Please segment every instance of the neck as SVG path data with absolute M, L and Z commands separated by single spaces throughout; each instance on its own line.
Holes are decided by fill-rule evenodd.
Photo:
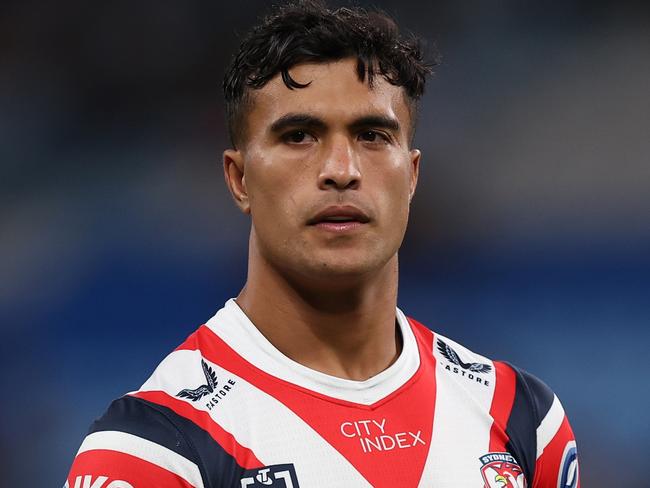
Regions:
M 341 287 L 342 280 L 329 287 L 322 283 L 315 284 L 310 280 L 287 276 L 275 269 L 259 256 L 250 257 L 247 283 L 236 300 L 238 304 L 264 336 L 282 353 L 300 364 L 330 375 L 353 380 L 365 380 L 381 372 L 395 361 L 401 351 L 401 337 L 396 324 L 396 308 L 398 267 L 397 256 L 393 256 L 382 268 L 361 279 L 349 281 L 347 285 Z

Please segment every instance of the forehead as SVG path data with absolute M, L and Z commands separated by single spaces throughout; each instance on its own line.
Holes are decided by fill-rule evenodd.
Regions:
M 248 118 L 249 135 L 254 137 L 256 133 L 262 132 L 276 119 L 288 113 L 306 113 L 319 117 L 329 124 L 345 123 L 362 116 L 373 114 L 397 119 L 403 131 L 408 130 L 410 123 L 410 114 L 403 89 L 388 82 L 380 75 L 374 76 L 372 88 L 366 81 L 360 81 L 356 71 L 357 59 L 350 58 L 327 63 L 308 63 L 296 65 L 289 70 L 290 75 L 297 83 L 310 85 L 304 88 L 289 89 L 284 83 L 279 73 L 262 88 L 251 92 L 252 102 Z

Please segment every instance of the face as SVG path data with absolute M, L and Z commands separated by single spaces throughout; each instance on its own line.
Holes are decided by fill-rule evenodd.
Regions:
M 293 79 L 301 83 L 309 83 L 309 87 L 289 90 L 278 75 L 261 89 L 252 92 L 252 105 L 247 117 L 247 139 L 241 148 L 224 151 L 224 168 L 227 183 L 238 206 L 252 217 L 251 242 L 251 259 L 262 259 L 274 269 L 298 277 L 327 280 L 368 276 L 394 262 L 407 225 L 410 201 L 416 186 L 420 153 L 409 149 L 410 115 L 402 88 L 391 85 L 380 76 L 375 77 L 372 88 L 358 80 L 354 58 L 330 63 L 297 65 L 289 71 Z

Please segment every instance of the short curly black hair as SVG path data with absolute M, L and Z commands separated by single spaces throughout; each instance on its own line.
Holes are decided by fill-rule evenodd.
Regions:
M 296 82 L 289 74 L 289 69 L 297 64 L 307 62 L 328 62 L 356 56 L 358 78 L 372 86 L 374 77 L 378 74 L 394 85 L 403 87 L 411 113 L 413 134 L 418 100 L 423 95 L 426 76 L 431 73 L 435 62 L 428 63 L 423 59 L 420 40 L 412 36 L 407 39 L 401 37 L 396 22 L 382 11 L 368 11 L 359 7 L 331 10 L 322 2 L 315 0 L 298 0 L 279 6 L 248 33 L 226 71 L 223 84 L 226 106 L 226 115 L 228 130 L 233 147 L 237 147 L 246 137 L 245 116 L 251 101 L 250 91 L 261 88 L 279 72 L 288 89 L 304 88 L 309 85 Z

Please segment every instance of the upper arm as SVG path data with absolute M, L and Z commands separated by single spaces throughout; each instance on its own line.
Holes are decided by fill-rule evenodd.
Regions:
M 533 488 L 576 488 L 580 487 L 576 441 L 568 419 L 558 398 L 546 384 L 533 375 L 513 366 L 517 377 L 515 401 L 508 425 L 510 440 L 528 469 L 529 478 Z
M 136 398 L 125 396 L 112 403 L 105 415 L 94 423 L 76 455 L 67 479 L 66 486 L 70 488 L 133 488 L 153 486 L 164 488 L 205 488 L 199 460 L 193 448 L 174 423 L 161 412 L 145 402 Z

